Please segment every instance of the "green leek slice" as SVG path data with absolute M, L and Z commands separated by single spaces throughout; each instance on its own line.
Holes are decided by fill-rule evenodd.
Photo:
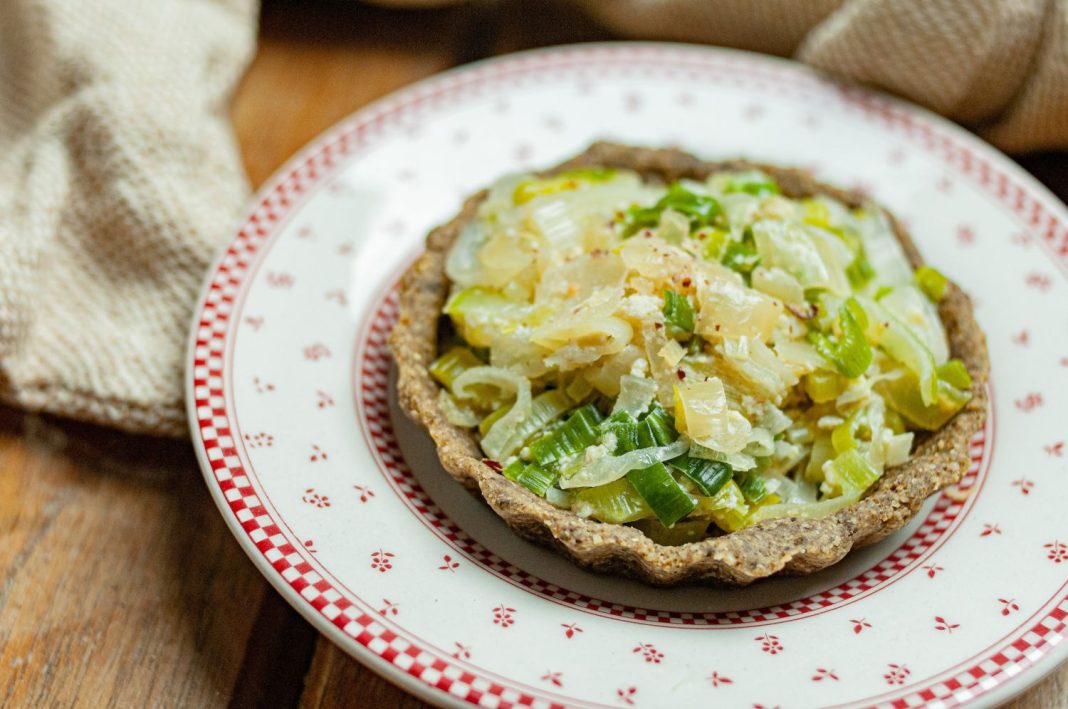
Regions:
M 846 268 L 846 276 L 854 290 L 860 290 L 872 280 L 876 276 L 876 272 L 866 257 L 862 255 L 858 255 Z
M 605 523 L 622 524 L 635 521 L 652 516 L 653 512 L 625 477 L 606 484 L 580 490 L 574 497 L 572 509 L 578 516 L 592 518 Z
M 544 392 L 533 398 L 531 405 L 531 414 L 519 422 L 508 438 L 509 444 L 505 447 L 509 451 L 518 450 L 527 441 L 542 432 L 545 428 L 565 414 L 575 403 L 561 389 L 552 389 Z M 487 427 L 487 430 L 496 422 L 491 422 Z
M 901 284 L 894 288 L 892 292 L 878 301 L 883 306 L 901 322 L 907 326 L 930 351 L 936 363 L 941 364 L 949 359 L 949 345 L 943 324 L 940 318 L 937 308 L 919 288 L 910 284 Z
M 514 404 L 509 403 L 499 407 L 483 419 L 478 426 L 480 435 L 484 437 L 495 423 L 509 412 Z
M 904 418 L 897 411 L 892 408 L 887 408 L 884 414 L 885 424 L 891 431 L 895 435 L 899 435 L 906 432 L 906 426 Z
M 805 390 L 811 400 L 815 403 L 823 403 L 834 400 L 845 390 L 845 383 L 838 373 L 822 370 L 817 370 L 812 372 L 805 377 Z
M 453 382 L 458 376 L 468 369 L 486 364 L 469 349 L 461 346 L 454 346 L 437 358 L 429 367 L 429 372 L 434 379 L 451 391 Z
M 871 364 L 873 357 L 872 349 L 865 336 L 865 328 L 867 324 L 867 317 L 860 303 L 855 298 L 848 298 L 839 310 L 838 319 L 842 335 L 836 339 L 823 333 L 814 331 L 809 333 L 809 339 L 819 353 L 835 366 L 842 375 L 848 378 L 855 378 L 863 374 Z
M 858 444 L 854 434 L 857 424 L 857 417 L 855 412 L 845 422 L 838 426 L 832 431 L 831 438 L 832 447 L 837 455 L 853 449 L 857 448 Z
M 546 469 L 535 464 L 527 465 L 519 460 L 515 460 L 503 469 L 502 474 L 508 479 L 521 484 L 535 494 L 544 498 L 547 491 L 558 478 L 558 473 Z
M 835 453 L 830 435 L 818 435 L 813 442 L 809 460 L 803 475 L 804 479 L 813 483 L 821 483 L 824 479 L 823 464 L 834 457 Z
M 941 301 L 944 296 L 948 284 L 948 280 L 943 274 L 933 267 L 927 266 L 922 266 L 915 271 L 914 277 L 916 284 L 932 302 L 937 303 Z
M 724 462 L 691 457 L 685 455 L 667 462 L 668 465 L 674 468 L 687 477 L 700 490 L 703 495 L 711 497 L 716 495 L 733 476 L 733 472 L 730 465 Z
M 904 365 L 915 374 L 918 380 L 921 399 L 924 406 L 932 406 L 936 401 L 939 394 L 938 380 L 935 360 L 930 350 L 914 332 L 879 303 L 871 300 L 864 300 L 863 304 L 870 317 L 867 329 L 869 337 L 896 361 Z
M 743 473 L 735 476 L 735 481 L 740 489 L 746 501 L 752 505 L 760 505 L 771 498 L 772 494 L 767 488 L 766 479 L 760 475 Z
M 738 173 L 740 174 L 731 177 L 723 187 L 723 192 L 727 194 L 736 193 L 744 193 L 759 197 L 782 194 L 779 186 L 772 178 L 759 172 Z
M 831 216 L 830 210 L 827 205 L 817 199 L 809 198 L 801 199 L 801 203 L 803 210 L 803 221 L 808 224 L 823 228 L 828 228 L 830 224 Z
M 456 345 L 452 347 L 436 359 L 429 367 L 429 372 L 434 379 L 451 392 L 453 392 L 453 383 L 455 379 L 469 369 L 485 365 L 484 361 L 468 348 Z M 495 387 L 484 385 L 474 385 L 469 388 L 469 392 L 473 394 L 474 404 L 481 408 L 487 408 L 493 404 L 496 399 L 497 391 Z
M 753 511 L 747 521 L 750 525 L 769 520 L 790 517 L 794 518 L 817 519 L 828 516 L 856 502 L 860 498 L 860 493 L 850 493 L 816 502 L 802 503 L 786 503 L 763 506 Z
M 694 321 L 695 313 L 692 305 L 687 297 L 672 290 L 663 290 L 664 305 L 662 310 L 669 335 L 673 335 L 685 333 L 692 333 L 694 329 Z
M 738 241 L 733 241 L 728 244 L 720 261 L 726 267 L 743 274 L 749 274 L 760 264 L 761 260 L 756 247 L 750 239 Z
M 709 517 L 721 529 L 727 532 L 733 532 L 745 526 L 749 510 L 742 491 L 734 480 L 729 480 L 714 497 L 700 497 L 693 516 Z
M 599 437 L 599 424 L 601 420 L 601 414 L 594 405 L 588 404 L 572 412 L 563 424 L 541 436 L 529 444 L 531 460 L 544 467 L 558 469 L 559 464 L 576 455 L 595 443 Z
M 729 232 L 718 228 L 710 228 L 699 231 L 695 236 L 698 240 L 702 242 L 701 251 L 702 258 L 709 260 L 719 261 L 722 257 L 728 240 Z
M 696 506 L 696 501 L 690 497 L 661 462 L 645 468 L 631 471 L 625 477 L 653 511 L 659 521 L 666 527 L 670 527 L 693 511 Z
M 642 422 L 646 424 L 651 432 L 653 441 L 650 445 L 665 446 L 677 440 L 678 436 L 672 417 L 658 402 L 654 402 L 650 409 L 642 418 Z
M 647 421 L 641 421 L 638 425 L 637 430 L 638 444 L 638 448 L 649 448 L 656 447 L 656 434 L 651 424 Z
M 453 295 L 444 306 L 443 312 L 450 316 L 457 331 L 469 345 L 477 347 L 491 347 L 493 333 L 515 326 L 524 306 L 492 289 L 480 286 L 476 286 L 461 290 Z
M 960 390 L 970 390 L 973 384 L 972 377 L 963 362 L 959 359 L 954 358 L 942 364 L 937 367 L 937 374 L 940 380 L 945 382 Z
M 638 434 L 639 424 L 629 412 L 621 411 L 612 415 L 600 424 L 600 429 L 603 436 L 611 435 L 616 440 L 613 455 L 619 455 L 639 448 Z
M 880 475 L 855 448 L 840 454 L 829 463 L 826 478 L 827 482 L 840 490 L 842 494 L 861 493 L 877 480 Z
M 906 420 L 918 428 L 934 431 L 939 429 L 971 399 L 971 391 L 957 388 L 945 380 L 936 381 L 938 395 L 930 406 L 923 401 L 918 381 L 913 373 L 907 372 L 897 378 L 878 382 L 875 386 L 877 393 L 884 397 L 888 406 Z
M 674 183 L 669 188 L 666 194 L 651 207 L 643 207 L 633 206 L 628 210 L 622 236 L 627 238 L 643 229 L 657 227 L 664 211 L 670 209 L 681 214 L 690 220 L 692 230 L 711 225 L 722 212 L 719 202 L 711 196 L 696 194 L 678 183 Z

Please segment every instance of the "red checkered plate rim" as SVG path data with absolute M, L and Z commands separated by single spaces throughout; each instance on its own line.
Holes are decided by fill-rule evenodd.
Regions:
M 798 71 L 791 63 L 734 52 L 667 45 L 622 43 L 534 51 L 455 70 L 423 82 L 358 112 L 309 146 L 288 163 L 262 188 L 236 234 L 209 274 L 191 332 L 187 375 L 189 412 L 195 448 L 212 495 L 239 542 L 271 583 L 308 619 L 352 655 L 409 690 L 434 703 L 477 703 L 488 696 L 504 704 L 558 706 L 573 699 L 493 676 L 434 647 L 426 646 L 365 602 L 343 596 L 305 550 L 290 537 L 268 503 L 259 496 L 254 471 L 242 465 L 228 408 L 223 360 L 239 294 L 246 284 L 250 266 L 270 248 L 270 242 L 293 208 L 305 202 L 344 161 L 372 143 L 377 134 L 406 114 L 424 116 L 440 106 L 505 82 L 546 82 L 566 73 L 594 68 L 638 73 L 674 71 L 697 76 L 724 68 L 759 87 L 779 82 L 779 91 L 807 91 L 815 84 L 830 87 L 869 118 L 943 160 L 945 165 L 1017 213 L 1021 227 L 1029 232 L 1062 274 L 1068 274 L 1068 230 L 1054 198 L 1026 174 L 956 126 L 893 99 L 819 79 L 798 83 Z M 953 704 L 984 696 L 1004 698 L 1034 681 L 1065 655 L 1063 639 L 1068 601 L 1064 585 L 1039 610 L 996 643 L 959 666 L 903 689 L 865 700 L 899 707 L 934 702 Z M 780 80 L 789 73 L 790 84 Z

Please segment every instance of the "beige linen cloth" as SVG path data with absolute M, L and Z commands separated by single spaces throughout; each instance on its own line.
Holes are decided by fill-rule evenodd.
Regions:
M 248 190 L 227 118 L 228 98 L 253 52 L 257 4 L 251 0 L 0 0 L 0 394 L 9 403 L 142 432 L 184 435 L 183 372 L 189 322 L 204 273 L 233 226 Z
M 257 10 L 254 0 L 0 0 L 0 398 L 16 405 L 151 434 L 184 435 L 183 372 L 189 320 L 204 273 L 219 246 L 227 240 L 248 192 L 227 119 L 228 98 L 253 52 Z M 790 55 L 838 75 L 890 90 L 963 122 L 1005 150 L 1068 146 L 1068 0 L 571 0 L 624 36 L 704 42 Z M 385 4 L 427 4 L 427 0 L 378 0 Z

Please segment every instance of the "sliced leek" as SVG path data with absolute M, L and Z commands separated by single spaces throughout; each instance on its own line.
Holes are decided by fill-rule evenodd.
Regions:
M 599 435 L 598 426 L 602 417 L 594 405 L 586 405 L 571 413 L 563 424 L 530 443 L 529 448 L 531 459 L 540 465 L 549 468 L 556 466 L 585 450 L 596 442 Z
M 627 474 L 627 479 L 652 510 L 660 522 L 666 527 L 670 527 L 694 510 L 696 506 L 695 502 L 662 463 L 656 463 L 650 467 L 633 471 Z
M 859 500 L 887 469 L 910 459 L 915 430 L 937 430 L 970 401 L 973 380 L 964 362 L 952 358 L 937 304 L 950 288 L 945 276 L 929 266 L 912 271 L 887 216 L 875 206 L 851 207 L 829 196 L 795 199 L 784 195 L 775 180 L 758 170 L 716 172 L 704 179 L 654 185 L 632 171 L 592 167 L 544 175 L 512 175 L 494 185 L 451 247 L 444 266 L 453 284 L 444 308 L 443 351 L 427 368 L 439 385 L 438 407 L 450 425 L 477 430 L 484 455 L 505 465 L 502 474 L 559 507 L 605 523 L 633 524 L 658 544 L 682 544 L 779 517 L 818 518 Z
M 556 480 L 559 474 L 535 464 L 526 465 L 517 459 L 503 469 L 502 474 L 507 478 L 522 485 L 538 496 L 545 497 L 546 493 Z
M 664 302 L 663 312 L 665 324 L 674 332 L 682 334 L 694 332 L 694 310 L 687 297 L 672 290 L 663 290 Z

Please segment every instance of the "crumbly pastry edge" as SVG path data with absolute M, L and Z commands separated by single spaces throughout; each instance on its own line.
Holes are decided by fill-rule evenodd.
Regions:
M 586 569 L 635 578 L 650 584 L 664 586 L 686 583 L 739 586 L 776 574 L 799 575 L 812 573 L 838 562 L 851 550 L 877 542 L 905 526 L 931 494 L 959 481 L 970 465 L 969 442 L 985 424 L 989 365 L 985 337 L 975 321 L 969 297 L 952 282 L 938 308 L 948 336 L 952 356 L 962 359 L 973 377 L 972 400 L 940 430 L 920 438 L 912 459 L 885 472 L 862 500 L 827 517 L 817 520 L 788 518 L 763 522 L 736 532 L 680 546 L 659 546 L 635 528 L 580 518 L 571 511 L 555 507 L 486 465 L 474 432 L 449 424 L 437 404 L 439 388 L 427 371 L 437 354 L 439 316 L 450 285 L 444 270 L 445 256 L 465 224 L 473 219 L 487 192 L 483 191 L 468 198 L 458 216 L 429 233 L 424 254 L 410 267 L 401 280 L 399 319 L 389 338 L 397 369 L 399 402 L 407 415 L 427 429 L 437 448 L 442 465 L 456 481 L 477 492 L 513 530 L 528 540 L 551 547 Z M 606 167 L 634 170 L 648 180 L 667 182 L 682 178 L 704 179 L 715 171 L 761 169 L 779 182 L 784 195 L 795 198 L 823 194 L 855 207 L 868 202 L 862 195 L 821 184 L 806 172 L 737 160 L 709 163 L 679 150 L 641 148 L 597 142 L 586 151 L 544 174 L 582 167 Z M 902 225 L 886 213 L 913 269 L 923 264 L 920 254 Z

